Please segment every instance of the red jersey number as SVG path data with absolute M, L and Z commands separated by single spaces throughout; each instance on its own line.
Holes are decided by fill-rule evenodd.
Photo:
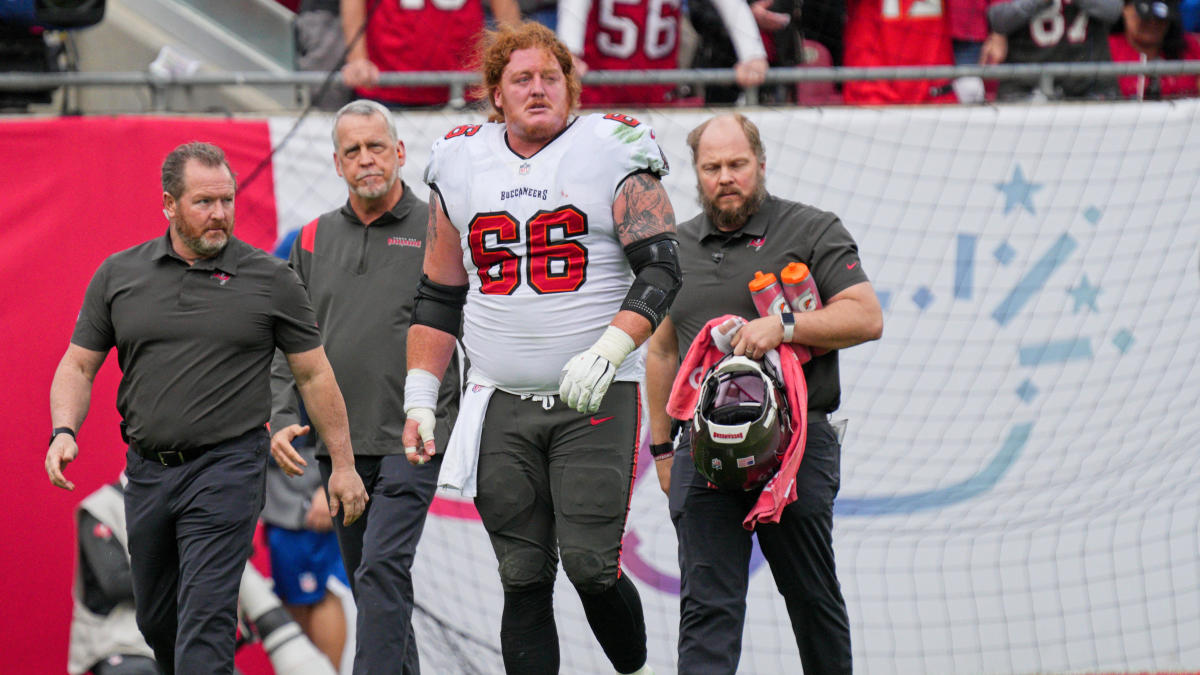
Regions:
M 525 224 L 525 240 L 529 244 L 526 264 L 528 283 L 538 294 L 572 292 L 578 290 L 586 280 L 588 250 L 575 239 L 588 233 L 587 217 L 572 205 L 551 212 L 543 211 L 536 214 Z M 518 222 L 507 212 L 478 215 L 468 226 L 468 245 L 481 282 L 480 293 L 511 295 L 521 283 L 521 258 L 505 245 L 521 242 Z

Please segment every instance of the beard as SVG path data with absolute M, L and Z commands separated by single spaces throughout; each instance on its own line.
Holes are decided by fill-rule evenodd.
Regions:
M 723 231 L 731 231 L 739 229 L 758 211 L 766 197 L 764 174 L 760 169 L 754 189 L 739 205 L 732 207 L 723 207 L 718 204 L 716 199 L 707 197 L 704 193 L 703 187 L 698 185 L 698 192 L 704 213 L 717 229 Z
M 383 183 L 374 187 L 370 187 L 366 185 L 354 185 L 350 187 L 356 195 L 363 199 L 370 200 L 380 199 L 389 193 L 399 178 L 399 167 L 398 165 L 390 177 L 385 175 Z
M 232 230 L 232 223 L 225 224 L 222 228 L 222 236 L 216 242 L 205 238 L 206 231 L 195 237 L 191 236 L 183 226 L 182 221 L 177 220 L 172 223 L 175 233 L 187 248 L 202 258 L 212 257 L 219 253 L 228 244 Z

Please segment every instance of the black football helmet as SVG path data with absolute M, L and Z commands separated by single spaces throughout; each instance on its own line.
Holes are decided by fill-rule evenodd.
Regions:
M 743 356 L 727 355 L 710 368 L 703 379 L 692 425 L 692 456 L 698 472 L 720 489 L 735 490 L 752 490 L 766 483 L 779 468 L 782 453 L 786 448 L 791 434 L 789 413 L 782 379 L 768 362 L 752 360 Z

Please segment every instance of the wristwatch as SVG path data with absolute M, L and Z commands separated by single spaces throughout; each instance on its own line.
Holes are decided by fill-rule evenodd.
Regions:
M 69 434 L 74 440 L 76 437 L 76 431 L 69 427 L 54 427 L 49 440 L 49 445 L 52 445 L 55 438 L 60 434 Z
M 784 312 L 779 315 L 782 323 L 783 330 L 782 343 L 791 343 L 793 338 L 795 322 L 795 317 L 793 313 L 789 312 Z

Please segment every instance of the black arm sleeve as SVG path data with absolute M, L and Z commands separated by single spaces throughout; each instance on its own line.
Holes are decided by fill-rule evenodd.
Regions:
M 126 551 L 108 527 L 89 513 L 82 512 L 79 519 L 78 531 L 83 602 L 92 611 L 98 614 L 106 614 L 122 602 L 134 603 L 130 566 Z
M 682 283 L 682 278 L 678 257 L 678 244 L 673 233 L 664 233 L 633 242 L 625 247 L 624 251 L 636 276 L 620 309 L 633 311 L 650 320 L 652 330 L 656 329 L 666 315 Z

